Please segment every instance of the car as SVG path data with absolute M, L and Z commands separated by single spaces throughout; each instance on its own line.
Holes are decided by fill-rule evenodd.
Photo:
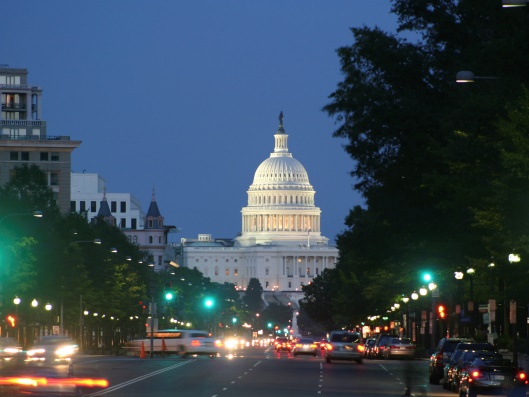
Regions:
M 26 352 L 27 361 L 43 363 L 49 364 L 65 362 L 70 362 L 77 353 L 79 348 L 76 342 L 67 336 L 61 335 L 46 335 L 48 336 L 43 336 L 30 347 Z
M 454 351 L 449 360 L 445 366 L 443 372 L 443 376 L 440 382 L 444 389 L 450 389 L 452 384 L 452 374 L 455 367 L 458 361 L 461 356 L 466 350 L 458 350 Z
M 16 339 L 12 338 L 4 337 L 6 338 L 0 338 L 0 360 L 5 361 L 11 360 L 22 353 L 22 348 L 20 344 Z
M 454 366 L 451 373 L 451 381 L 448 385 L 448 388 L 454 392 L 458 393 L 460 388 L 460 384 L 462 375 L 472 363 L 476 358 L 487 359 L 501 359 L 502 355 L 498 353 L 490 351 L 465 350 L 459 357 L 458 361 Z
M 397 358 L 397 357 L 410 359 L 415 357 L 415 345 L 410 338 L 388 338 L 383 351 L 383 357 L 386 359 Z
M 474 342 L 474 340 L 470 338 L 442 338 L 439 342 L 433 354 L 430 356 L 428 373 L 429 377 L 429 384 L 438 384 L 443 377 L 444 367 L 448 362 L 453 352 L 458 344 L 462 342 Z
M 317 353 L 320 349 L 318 343 L 312 339 L 308 338 L 300 338 L 295 341 L 292 349 L 292 353 L 295 357 L 300 354 L 309 354 L 315 357 L 317 356 Z
M 528 381 L 527 375 L 522 368 L 516 366 L 509 360 L 501 358 L 485 358 L 477 357 L 461 375 L 459 393 L 460 397 L 475 397 L 478 393 L 483 394 L 490 394 L 497 393 L 506 394 L 510 397 L 525 397 Z
M 277 337 L 275 341 L 275 348 L 276 352 L 285 351 L 291 352 L 292 348 L 291 343 L 289 338 L 285 337 Z
M 355 361 L 360 364 L 362 364 L 363 353 L 365 349 L 365 347 L 362 341 L 361 335 L 355 332 L 343 331 L 334 331 L 330 333 L 329 341 L 326 345 L 325 352 L 325 361 L 330 364 L 332 360 L 344 360 Z
M 153 332 L 153 334 L 147 333 L 146 338 L 135 339 L 128 341 L 125 345 L 125 349 L 140 355 L 150 352 L 152 342 L 152 347 L 153 353 L 176 354 L 184 358 L 189 355 L 207 355 L 213 358 L 218 356 L 220 352 L 220 346 L 210 335 L 207 331 L 188 329 L 183 330 L 177 329 L 164 329 Z
M 385 334 L 380 334 L 377 338 L 374 349 L 372 354 L 373 358 L 382 358 L 383 356 L 383 351 L 385 347 L 386 341 L 390 338 L 395 337 L 395 335 Z
M 374 338 L 368 338 L 365 342 L 365 344 L 364 357 L 369 358 L 373 358 L 374 350 L 376 343 L 376 339 Z

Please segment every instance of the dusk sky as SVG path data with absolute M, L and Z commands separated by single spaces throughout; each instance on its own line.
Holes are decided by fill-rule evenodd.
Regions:
M 353 43 L 350 27 L 366 25 L 395 33 L 397 16 L 390 14 L 390 0 L 279 1 L 125 0 L 57 1 L 28 0 L 4 2 L 2 8 L 0 63 L 29 70 L 29 83 L 43 88 L 43 118 L 48 122 L 48 135 L 67 135 L 82 142 L 81 147 L 73 152 L 72 171 L 98 173 L 105 179 L 108 192 L 129 192 L 138 198 L 146 212 L 154 188 L 158 204 L 166 223 L 179 227 L 182 231 L 170 238 L 177 242 L 181 237 L 196 238 L 199 233 L 207 233 L 219 238 L 231 238 L 241 231 L 241 208 L 247 205 L 247 190 L 252 183 L 255 170 L 273 151 L 279 113 L 284 111 L 284 128 L 289 137 L 289 150 L 304 166 L 316 192 L 315 201 L 322 211 L 322 233 L 333 242 L 337 234 L 344 230 L 344 220 L 352 206 L 363 203 L 349 174 L 354 164 L 342 148 L 344 141 L 331 136 L 338 125 L 321 110 L 342 78 L 336 48 Z

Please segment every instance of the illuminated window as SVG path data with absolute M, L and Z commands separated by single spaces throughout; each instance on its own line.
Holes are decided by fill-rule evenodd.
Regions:
M 238 276 L 238 270 L 236 267 L 234 270 L 234 276 Z
M 227 276 L 231 275 L 230 274 L 229 268 L 226 268 L 225 271 L 225 275 Z

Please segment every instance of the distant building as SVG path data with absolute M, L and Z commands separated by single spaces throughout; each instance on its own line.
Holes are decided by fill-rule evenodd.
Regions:
M 143 225 L 145 214 L 142 210 L 140 201 L 130 193 L 112 193 L 105 190 L 106 182 L 99 174 L 93 173 L 71 173 L 71 197 L 70 210 L 73 212 L 86 213 L 88 221 L 91 221 L 98 213 L 105 194 L 110 210 L 116 220 L 116 225 L 122 229 L 143 229 Z
M 98 219 L 102 219 L 106 223 L 116 226 L 127 236 L 130 242 L 138 245 L 140 249 L 149 252 L 154 270 L 158 271 L 169 268 L 175 259 L 175 250 L 168 242 L 168 234 L 177 230 L 175 226 L 164 225 L 164 218 L 160 212 L 153 192 L 152 199 L 146 214 L 142 211 L 140 201 L 129 193 L 112 193 L 106 191 L 105 180 L 97 174 L 91 173 L 72 173 L 71 202 L 71 211 L 85 213 L 89 222 L 93 222 Z
M 328 239 L 321 235 L 320 224 L 321 210 L 315 206 L 315 193 L 304 166 L 288 152 L 288 137 L 283 126 L 283 118 L 281 113 L 279 127 L 274 136 L 275 142 L 274 152 L 260 164 L 255 173 L 253 182 L 248 191 L 248 205 L 242 209 L 242 233 L 234 239 L 215 239 L 209 234 L 200 234 L 197 239 L 183 238 L 177 246 L 178 251 L 177 262 L 181 265 L 191 268 L 196 268 L 213 281 L 221 283 L 227 282 L 235 284 L 239 290 L 245 290 L 251 277 L 259 279 L 264 291 L 270 296 L 272 292 L 278 291 L 296 301 L 302 296 L 301 288 L 309 283 L 325 269 L 334 268 L 338 258 L 338 249 L 328 244 Z
M 28 84 L 27 77 L 28 73 L 27 69 L 11 68 L 7 65 L 0 65 L 0 92 L 1 104 L 0 127 L 0 185 L 7 183 L 11 178 L 14 168 L 25 164 L 30 165 L 35 164 L 46 174 L 49 186 L 52 190 L 57 204 L 62 212 L 67 212 L 70 208 L 70 188 L 71 154 L 82 142 L 71 140 L 69 136 L 59 135 L 51 136 L 47 134 L 47 126 L 46 121 L 42 120 L 42 88 Z

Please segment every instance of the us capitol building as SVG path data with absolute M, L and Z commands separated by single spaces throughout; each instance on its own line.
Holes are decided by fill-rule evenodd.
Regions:
M 326 268 L 334 268 L 338 257 L 338 248 L 329 245 L 329 239 L 322 235 L 320 227 L 321 209 L 315 206 L 315 192 L 304 167 L 288 150 L 288 137 L 283 126 L 283 116 L 282 111 L 279 117 L 279 127 L 274 136 L 275 150 L 258 166 L 252 183 L 247 192 L 248 198 L 247 206 L 242 208 L 242 231 L 234 240 L 222 239 L 215 239 L 209 234 L 200 234 L 197 239 L 182 238 L 178 247 L 177 264 L 191 268 L 196 268 L 213 281 L 221 283 L 232 283 L 241 291 L 245 290 L 251 278 L 258 278 L 265 292 L 279 292 L 283 295 L 295 300 L 302 297 L 301 287 L 308 284 Z

